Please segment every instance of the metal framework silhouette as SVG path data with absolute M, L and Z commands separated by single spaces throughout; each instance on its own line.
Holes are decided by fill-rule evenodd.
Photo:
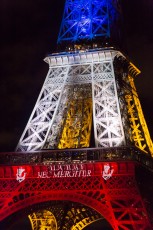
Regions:
M 130 62 L 128 58 L 112 46 L 108 47 L 106 40 L 110 39 L 114 40 L 118 39 L 121 14 L 118 0 L 66 0 L 64 14 L 58 39 L 58 44 L 73 44 L 73 51 L 71 46 L 67 51 L 49 55 L 44 59 L 49 65 L 49 70 L 38 99 L 26 127 L 21 137 L 14 153 L 0 153 L 0 220 L 7 226 L 9 217 L 13 217 L 16 213 L 24 211 L 29 219 L 32 230 L 40 229 L 65 230 L 81 230 L 90 224 L 105 218 L 113 230 L 147 230 L 152 229 L 144 203 L 139 192 L 135 178 L 135 165 L 138 161 L 153 169 L 152 157 L 153 153 L 153 146 L 134 83 L 135 76 L 139 74 L 140 70 Z M 48 206 L 42 206 L 47 202 Z M 90 42 L 91 46 L 86 45 Z

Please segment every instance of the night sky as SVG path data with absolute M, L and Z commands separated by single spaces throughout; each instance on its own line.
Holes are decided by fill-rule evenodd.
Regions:
M 39 0 L 35 1 L 17 0 L 0 0 L 1 18 L 1 46 L 1 82 L 0 87 L 1 101 L 0 138 L 0 151 L 14 151 L 20 137 L 25 127 L 36 101 L 43 83 L 47 74 L 48 66 L 43 60 L 45 56 L 55 51 L 56 51 L 56 41 L 61 21 L 64 3 L 64 0 Z M 127 48 L 126 53 L 134 64 L 143 72 L 138 76 L 135 81 L 143 109 L 152 137 L 153 137 L 153 79 L 153 0 L 123 0 L 124 25 L 126 33 L 125 39 L 127 44 Z
M 0 0 L 1 18 L 1 60 L 0 96 L 1 100 L 0 107 L 1 111 L 0 128 L 0 151 L 14 151 L 14 150 L 30 116 L 48 71 L 48 66 L 43 60 L 45 56 L 55 51 L 56 51 L 56 41 L 61 21 L 64 3 L 64 0 L 33 0 L 29 1 L 25 0 Z M 127 48 L 126 52 L 131 60 L 142 72 L 136 79 L 135 82 L 146 120 L 147 121 L 152 138 L 153 138 L 153 0 L 122 0 L 123 4 L 124 20 Z

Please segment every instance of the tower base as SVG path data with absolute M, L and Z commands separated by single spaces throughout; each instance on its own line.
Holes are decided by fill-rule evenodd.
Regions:
M 94 160 L 88 161 L 79 159 L 77 160 L 66 161 L 59 159 L 56 161 L 48 161 L 43 159 L 39 164 L 33 162 L 24 164 L 19 162 L 19 157 L 18 159 L 18 163 L 13 165 L 0 166 L 0 196 L 1 206 L 0 215 L 1 221 L 10 216 L 14 213 L 22 211 L 39 204 L 52 201 L 59 201 L 82 205 L 83 209 L 85 206 L 88 214 L 86 218 L 90 219 L 95 211 L 95 220 L 103 218 L 111 225 L 113 230 L 133 230 L 149 230 L 151 227 L 143 201 L 138 190 L 135 178 L 135 163 L 129 160 L 107 161 Z M 72 219 L 71 228 L 74 229 L 83 229 L 86 224 L 84 215 L 77 220 L 74 215 Z M 73 151 L 73 155 L 79 155 L 79 149 Z M 49 151 L 44 153 L 53 157 L 54 154 Z M 32 216 L 33 211 L 29 213 L 32 223 L 34 218 Z M 74 207 L 74 212 L 77 213 L 80 207 Z M 57 223 L 58 217 L 48 209 L 54 216 Z M 93 156 L 98 150 L 96 149 L 92 149 Z M 80 150 L 81 154 L 80 155 L 87 151 L 87 149 Z M 77 228 L 77 225 L 81 227 L 81 223 L 85 223 L 83 227 Z M 62 150 L 55 153 L 60 156 Z M 14 152 L 14 160 L 16 155 L 16 160 L 18 154 Z M 36 159 L 36 154 L 33 154 L 33 160 Z M 34 211 L 36 217 L 39 210 Z M 58 225 L 56 229 L 61 229 Z M 89 210 L 95 210 L 90 213 Z M 65 215 L 66 217 L 68 215 L 67 211 Z

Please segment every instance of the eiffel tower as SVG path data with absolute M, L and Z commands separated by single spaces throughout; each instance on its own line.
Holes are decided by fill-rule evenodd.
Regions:
M 25 218 L 32 230 L 71 230 L 94 229 L 135 230 L 148 230 L 153 228 L 144 203 L 139 191 L 135 177 L 135 168 L 138 163 L 151 170 L 153 169 L 152 157 L 153 153 L 153 146 L 143 114 L 137 92 L 133 81 L 140 71 L 119 49 L 122 40 L 121 35 L 122 14 L 119 1 L 115 0 L 66 0 L 62 22 L 58 38 L 58 52 L 47 56 L 44 60 L 49 66 L 49 70 L 37 101 L 26 127 L 14 153 L 0 153 L 0 220 L 4 229 L 10 229 L 11 224 L 19 221 L 19 215 Z

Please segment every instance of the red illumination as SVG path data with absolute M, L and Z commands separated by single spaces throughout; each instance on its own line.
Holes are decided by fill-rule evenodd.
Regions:
M 31 165 L 11 166 L 0 166 L 0 178 L 10 178 L 15 179 L 17 174 L 17 173 L 21 172 L 21 178 L 25 172 L 26 176 L 26 179 L 31 178 L 45 178 L 71 177 L 85 177 L 102 176 L 105 167 L 107 166 L 113 171 L 112 176 L 114 176 L 118 174 L 122 174 L 126 173 L 130 174 L 134 174 L 134 167 L 132 163 L 125 163 L 105 162 L 102 162 L 98 163 L 84 163 L 64 164 L 58 164 L 38 165 Z
M 151 230 L 144 205 L 136 185 L 134 174 L 134 163 L 130 162 L 99 162 L 97 163 L 92 163 L 58 164 L 40 165 L 4 166 L 0 167 L 0 198 L 1 202 L 0 219 L 2 220 L 13 213 L 34 204 L 51 200 L 67 200 L 81 203 L 94 209 L 100 213 L 112 226 L 114 230 L 121 229 L 134 229 L 138 230 L 143 229 Z M 102 176 L 105 169 L 106 178 Z M 22 201 L 20 198 L 22 193 Z

